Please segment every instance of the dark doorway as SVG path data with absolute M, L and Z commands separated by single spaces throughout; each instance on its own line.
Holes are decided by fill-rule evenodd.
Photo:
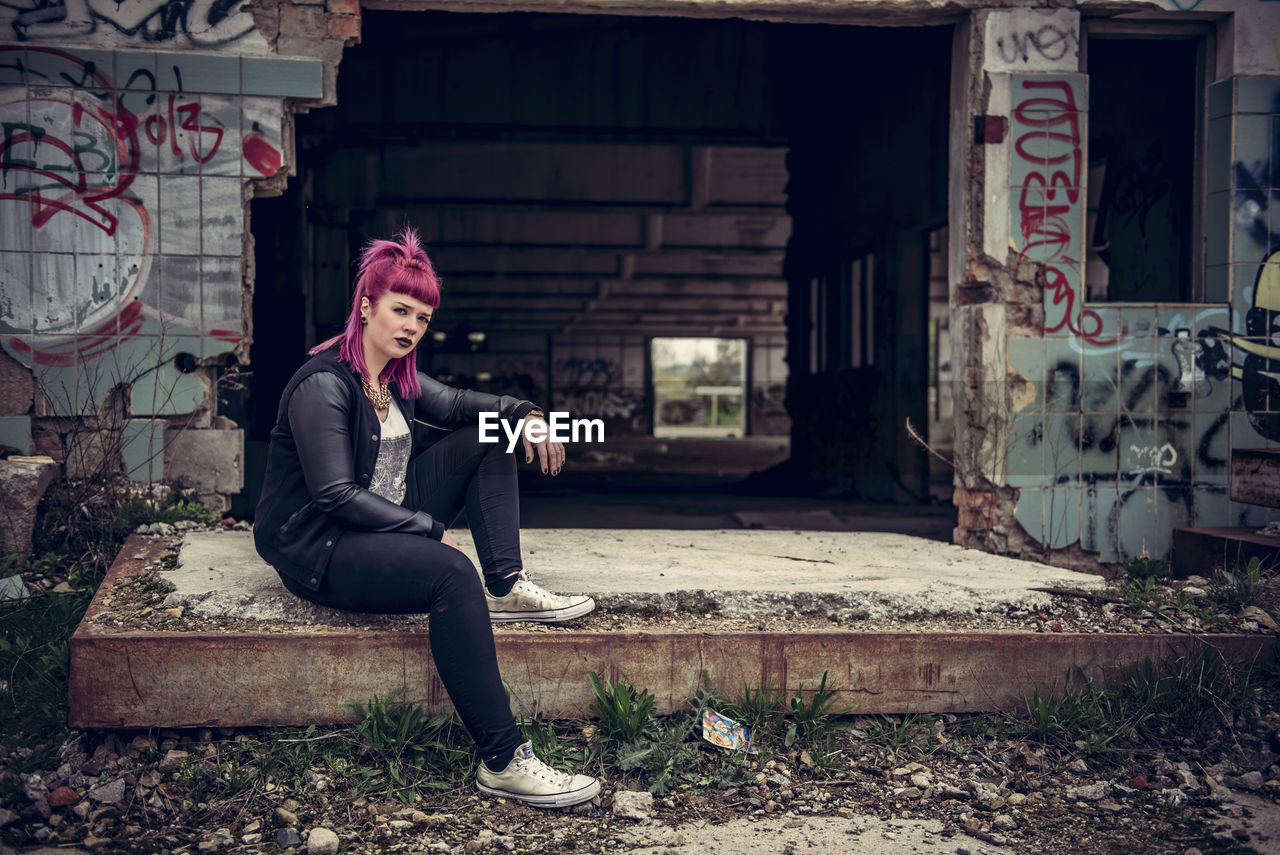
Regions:
M 303 345 L 331 335 L 346 313 L 354 256 L 363 241 L 410 222 L 422 231 L 446 285 L 434 339 L 420 354 L 420 367 L 458 385 L 522 395 L 608 424 L 598 470 L 654 469 L 654 398 L 648 344 L 654 337 L 705 337 L 745 341 L 744 437 L 733 439 L 719 483 L 765 469 L 752 483 L 880 500 L 927 501 L 928 466 L 906 435 L 903 422 L 929 423 L 931 264 L 929 234 L 946 218 L 949 27 L 885 29 L 630 17 L 365 11 L 362 44 L 347 51 L 340 65 L 337 106 L 297 117 L 298 176 L 270 210 L 287 227 L 254 229 L 260 252 L 254 321 L 300 309 Z M 296 337 L 255 342 L 254 357 L 297 366 L 304 356 Z M 823 322 L 824 342 L 858 362 L 811 361 L 817 300 L 835 309 Z M 277 377 L 256 377 L 253 397 L 273 402 L 283 385 Z M 673 445 L 662 453 L 704 477 L 698 450 L 683 456 Z M 250 442 L 265 442 L 266 417 L 251 429 Z M 584 453 L 580 470 L 595 471 Z
M 1196 180 L 1196 144 L 1204 46 L 1201 38 L 1109 38 L 1093 36 L 1088 41 L 1089 98 L 1090 242 L 1086 281 L 1089 299 L 1102 301 L 1187 303 L 1198 299 L 1193 283 L 1193 203 Z

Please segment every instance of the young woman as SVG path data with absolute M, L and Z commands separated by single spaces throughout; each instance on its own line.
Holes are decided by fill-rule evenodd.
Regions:
M 484 411 L 515 421 L 544 416 L 531 402 L 452 388 L 415 371 L 415 350 L 440 302 L 440 284 L 414 230 L 406 229 L 394 241 L 374 240 L 363 251 L 351 310 L 344 333 L 317 346 L 284 390 L 270 439 L 266 475 L 254 526 L 256 547 L 293 594 L 321 605 L 358 612 L 430 614 L 430 645 L 438 674 L 481 754 L 477 785 L 484 792 L 553 808 L 593 799 L 600 785 L 591 777 L 558 773 L 538 760 L 516 726 L 500 679 L 490 621 L 563 621 L 586 614 L 595 607 L 591 597 L 564 597 L 549 593 L 527 580 L 520 557 L 516 461 L 504 443 L 480 443 L 477 422 Z M 532 444 L 524 440 L 525 462 L 538 458 L 541 471 L 555 476 L 564 464 L 564 446 L 548 441 Z M 446 530 L 465 506 L 485 582 Z M 413 446 L 412 420 L 453 429 L 444 439 L 421 451 Z

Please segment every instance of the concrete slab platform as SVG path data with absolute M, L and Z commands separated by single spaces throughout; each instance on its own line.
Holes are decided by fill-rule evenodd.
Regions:
M 527 529 L 521 532 L 526 567 L 537 583 L 557 592 L 591 594 L 602 609 L 713 612 L 729 617 L 750 617 L 790 613 L 821 614 L 840 620 L 971 613 L 1016 607 L 1037 608 L 1050 604 L 1050 595 L 1032 589 L 1051 586 L 1097 589 L 1105 585 L 1100 577 L 905 535 L 872 532 L 604 530 L 584 529 Z M 301 602 L 281 586 L 276 573 L 255 554 L 250 532 L 191 532 L 183 540 L 177 567 L 160 575 L 175 588 L 165 602 L 211 616 L 323 623 L 330 619 L 346 622 L 346 615 Z M 469 531 L 454 532 L 459 545 L 476 561 Z
M 1253 659 L 1274 647 L 1275 638 L 1253 635 L 1199 636 L 1123 634 L 803 631 L 799 632 L 529 631 L 517 627 L 495 630 L 500 665 L 518 712 L 570 718 L 586 716 L 592 696 L 586 675 L 592 671 L 651 690 L 660 713 L 675 711 L 703 684 L 704 675 L 729 694 L 744 686 L 775 686 L 785 695 L 816 686 L 824 671 L 838 691 L 838 703 L 859 713 L 966 712 L 1020 707 L 1033 691 L 1061 694 L 1065 675 L 1076 666 L 1103 683 L 1126 676 L 1132 666 L 1148 657 L 1160 664 L 1209 644 L 1233 658 Z M 159 631 L 115 627 L 106 618 L 131 579 L 151 572 L 177 545 L 171 538 L 130 537 L 71 640 L 70 725 L 79 728 L 126 728 L 331 723 L 354 720 L 348 703 L 402 691 L 405 698 L 435 711 L 448 703 L 431 663 L 425 624 L 243 622 L 243 628 L 191 631 Z

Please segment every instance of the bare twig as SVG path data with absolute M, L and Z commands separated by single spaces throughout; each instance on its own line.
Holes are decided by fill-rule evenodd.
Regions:
M 985 842 L 1001 845 L 1007 842 L 1006 840 L 984 831 L 961 826 L 960 830 L 964 833 Z
M 956 466 L 954 460 L 949 459 L 931 447 L 912 424 L 909 418 L 905 420 L 906 429 L 912 440 L 929 452 L 934 457 L 950 466 L 954 469 Z

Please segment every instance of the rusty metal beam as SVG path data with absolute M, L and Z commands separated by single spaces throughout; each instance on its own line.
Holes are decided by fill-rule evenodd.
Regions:
M 570 718 L 585 716 L 592 697 L 586 674 L 591 671 L 647 689 L 656 696 L 658 713 L 677 711 L 702 684 L 704 672 L 725 695 L 738 695 L 744 686 L 771 685 L 787 695 L 815 687 L 824 671 L 839 693 L 838 702 L 859 713 L 966 712 L 1017 708 L 1035 691 L 1061 694 L 1069 670 L 1077 666 L 1104 682 L 1123 676 L 1146 657 L 1163 664 L 1209 644 L 1236 658 L 1254 658 L 1275 644 L 1275 638 L 1240 635 L 1205 637 L 1119 634 L 957 633 L 539 632 L 497 631 L 500 665 L 518 711 Z M 158 558 L 163 549 L 135 538 L 127 544 L 71 642 L 70 724 L 78 728 L 127 728 L 329 723 L 353 720 L 348 703 L 403 690 L 406 698 L 437 710 L 448 702 L 430 661 L 426 632 L 317 629 L 295 632 L 108 632 L 91 622 L 104 591 Z

